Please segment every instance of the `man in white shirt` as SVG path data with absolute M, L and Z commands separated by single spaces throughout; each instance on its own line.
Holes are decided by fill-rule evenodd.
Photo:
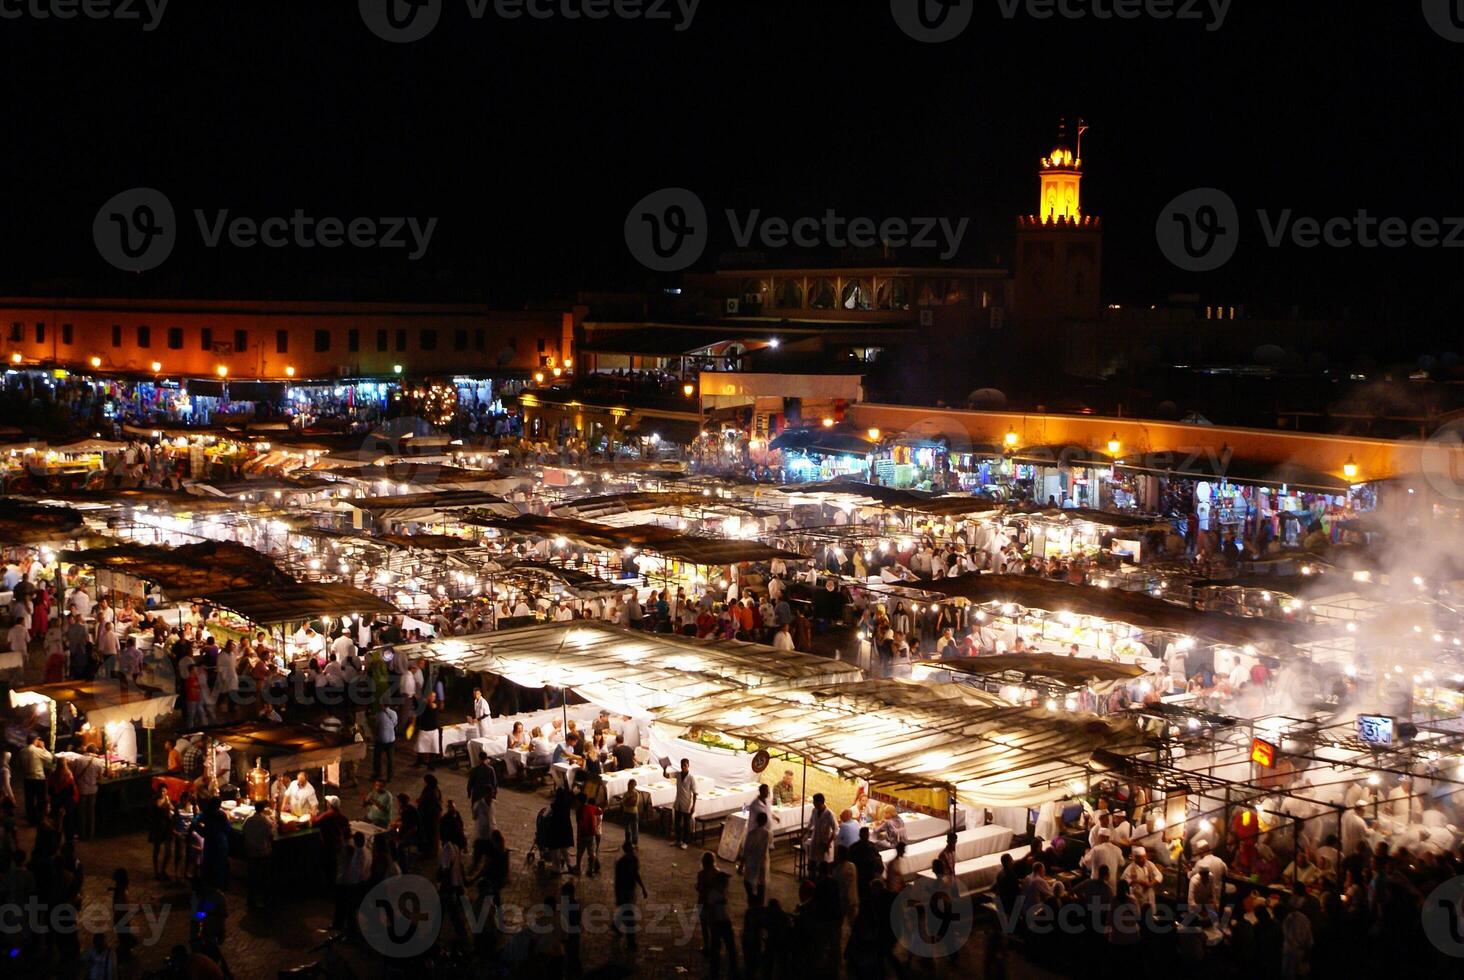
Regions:
M 78 833 L 83 839 L 90 840 L 95 836 L 96 806 L 99 776 L 102 769 L 102 761 L 96 757 L 94 748 L 88 748 L 85 753 L 69 761 L 79 796 L 78 817 Z
M 1133 861 L 1124 869 L 1123 880 L 1129 883 L 1131 896 L 1141 909 L 1146 907 L 1152 910 L 1156 905 L 1156 889 L 1162 880 L 1162 874 L 1156 864 L 1148 861 L 1145 849 L 1141 847 L 1134 847 L 1132 851 Z
M 1098 878 L 1100 868 L 1108 868 L 1108 882 L 1117 881 L 1123 862 L 1123 854 L 1121 849 L 1111 842 L 1111 831 L 1101 828 L 1097 831 L 1098 837 L 1098 844 L 1087 851 L 1080 861 L 1081 866 L 1088 869 L 1092 878 Z
M 1211 842 L 1207 839 L 1199 839 L 1194 844 L 1194 852 L 1196 856 L 1193 862 L 1193 867 L 1197 871 L 1201 868 L 1208 868 L 1214 881 L 1223 881 L 1227 872 L 1226 862 L 1211 852 Z
M 776 649 L 786 651 L 794 651 L 794 645 L 788 625 L 782 625 L 774 635 L 772 646 Z
M 300 770 L 295 780 L 284 791 L 281 809 L 282 813 L 297 817 L 313 817 L 318 807 L 318 798 L 314 787 L 309 783 L 305 772 Z
M 7 563 L 5 567 L 3 577 L 0 577 L 0 585 L 6 591 L 13 591 L 19 583 L 21 579 L 21 572 L 18 566 Z
M 84 586 L 77 586 L 68 597 L 68 607 L 84 619 L 90 615 L 93 606 L 93 602 Z
M 331 657 L 342 664 L 356 653 L 356 645 L 347 632 L 343 631 L 332 643 L 330 649 Z
M 22 620 L 17 617 L 7 634 L 7 650 L 14 652 L 18 652 L 24 655 L 28 650 L 30 637 L 29 632 Z
M 767 589 L 770 598 L 775 603 L 783 596 L 785 589 L 785 585 L 781 578 L 775 577 L 768 582 Z
M 528 760 L 531 765 L 546 765 L 552 759 L 554 751 L 554 744 L 545 736 L 540 728 L 534 727 L 529 747 L 529 756 Z
M 1132 842 L 1133 826 L 1121 810 L 1115 813 L 1112 831 L 1112 841 L 1121 848 L 1131 847 Z

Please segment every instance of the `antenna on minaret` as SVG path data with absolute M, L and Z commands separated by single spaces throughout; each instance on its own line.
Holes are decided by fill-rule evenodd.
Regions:
M 1080 116 L 1077 121 L 1077 135 L 1075 152 L 1078 162 L 1082 161 L 1081 144 L 1082 134 L 1089 128 L 1083 119 Z

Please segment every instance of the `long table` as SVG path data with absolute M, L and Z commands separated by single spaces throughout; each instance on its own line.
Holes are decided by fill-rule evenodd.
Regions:
M 1009 847 L 1013 835 L 1011 829 L 993 824 L 959 832 L 956 841 L 955 858 L 958 863 L 1005 850 Z M 945 846 L 944 837 L 933 837 L 920 842 L 908 843 L 904 857 L 896 857 L 894 849 L 881 852 L 882 859 L 887 866 L 893 864 L 895 873 L 908 877 L 929 869 Z
M 770 808 L 772 817 L 772 832 L 774 838 L 799 833 L 812 817 L 812 806 L 809 802 L 797 805 L 774 806 Z M 718 847 L 718 856 L 724 860 L 734 860 L 745 836 L 748 824 L 748 811 L 744 809 L 728 814 L 722 828 L 721 838 Z

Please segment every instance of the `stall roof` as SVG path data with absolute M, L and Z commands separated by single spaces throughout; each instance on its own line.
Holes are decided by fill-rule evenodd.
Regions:
M 1285 487 L 1330 494 L 1346 494 L 1350 489 L 1350 483 L 1345 479 L 1293 463 L 1273 463 L 1239 458 L 1228 454 L 1219 456 L 1171 453 L 1154 453 L 1134 457 L 1126 456 L 1114 467 L 1118 470 L 1154 475 L 1179 476 L 1208 481 L 1226 480 L 1231 483 L 1277 488 Z
M 1014 452 L 1011 457 L 1012 463 L 1041 466 L 1055 466 L 1101 468 L 1107 468 L 1113 465 L 1112 458 L 1100 452 L 1075 445 L 1048 444 L 1024 447 Z
M 357 761 L 365 757 L 365 742 L 357 742 L 350 735 L 297 724 L 254 721 L 244 721 L 205 729 L 203 734 L 234 749 L 243 751 L 248 759 L 264 758 L 274 765 L 277 773 L 328 765 L 341 761 Z
M 1086 781 L 1090 773 L 1105 768 L 1094 758 L 1098 749 L 1114 752 L 1144 747 L 1146 737 L 1132 721 L 1022 707 L 992 706 L 954 685 L 930 685 L 897 680 L 870 680 L 811 688 L 729 692 L 707 696 L 658 711 L 658 722 L 709 729 L 805 756 L 810 763 L 881 784 L 881 788 L 944 787 L 953 790 L 964 803 L 992 806 L 1031 806 L 1072 793 L 1069 783 Z
M 354 507 L 368 512 L 381 519 L 399 521 L 426 521 L 439 514 L 472 508 L 485 508 L 497 513 L 517 513 L 517 508 L 498 495 L 479 490 L 443 490 L 399 495 L 358 498 L 347 501 Z
M 593 702 L 637 713 L 708 694 L 730 692 L 735 695 L 770 686 L 821 684 L 834 680 L 859 678 L 863 673 L 853 664 L 813 655 L 781 651 L 762 645 L 725 640 L 698 640 L 632 630 L 597 621 L 570 621 L 440 639 L 397 647 L 398 655 L 422 657 L 468 670 L 496 673 L 521 686 L 571 688 Z
M 11 692 L 11 705 L 35 704 L 41 697 L 61 704 L 72 703 L 94 727 L 115 722 L 138 721 L 151 728 L 158 718 L 173 711 L 177 696 L 173 693 L 151 695 L 143 692 L 123 689 L 111 680 L 66 681 L 33 686 Z
M 62 561 L 128 575 L 157 584 L 177 598 L 187 598 L 221 590 L 251 586 L 281 586 L 294 581 L 267 556 L 249 547 L 232 542 L 205 541 L 173 548 L 129 543 L 106 548 L 64 551 L 59 554 Z
M 266 626 L 305 621 L 324 615 L 338 616 L 349 613 L 393 615 L 399 612 L 395 605 L 370 593 L 349 586 L 334 584 L 294 582 L 286 585 L 264 588 L 240 588 L 191 596 L 230 610 L 260 626 Z
M 1246 618 L 1192 609 L 1136 592 L 1070 584 L 1036 576 L 987 574 L 981 573 L 920 583 L 912 587 L 928 592 L 979 603 L 1008 602 L 1053 613 L 1071 613 L 1125 623 L 1141 629 L 1168 631 L 1235 646 L 1272 641 L 1294 643 L 1307 639 L 1306 628 L 1300 624 L 1258 617 Z
M 1002 506 L 995 501 L 966 495 L 941 495 L 916 490 L 902 489 L 851 480 L 833 480 L 808 484 L 779 486 L 777 490 L 786 494 L 830 500 L 840 500 L 864 506 L 883 506 L 933 515 L 949 516 L 994 510 Z
M 1081 685 L 1092 679 L 1103 681 L 1126 680 L 1144 676 L 1144 668 L 1135 665 L 1091 659 L 1045 654 L 1016 654 L 916 661 L 916 665 L 972 675 L 990 675 L 1010 673 L 1019 673 L 1025 676 L 1050 678 L 1074 685 Z
M 499 571 L 492 573 L 495 577 L 516 574 L 532 577 L 553 579 L 563 584 L 567 591 L 579 598 L 597 594 L 602 595 L 621 594 L 634 587 L 634 583 L 628 582 L 618 583 L 606 580 L 585 572 L 536 561 L 523 560 L 517 561 L 504 561 L 499 559 Z
M 524 514 L 509 518 L 484 516 L 472 519 L 474 523 L 512 533 L 541 537 L 563 537 L 603 550 L 620 550 L 627 548 L 652 551 L 660 555 L 698 564 L 717 565 L 782 558 L 790 560 L 805 560 L 805 556 L 775 548 L 754 540 L 714 538 L 688 534 L 654 525 L 636 525 L 617 527 L 573 518 Z
M 698 506 L 709 502 L 700 491 L 635 491 L 582 497 L 554 507 L 554 513 L 584 519 L 597 519 L 608 515 L 676 507 Z
M 101 506 L 162 507 L 181 512 L 235 510 L 240 509 L 240 503 L 235 499 L 206 497 L 179 491 L 172 491 L 150 488 L 110 488 L 102 489 L 63 491 L 47 491 L 30 495 L 38 498 L 78 504 L 93 504 Z
M 1010 511 L 1011 516 L 1020 517 L 1040 518 L 1060 522 L 1085 522 L 1117 529 L 1135 529 L 1159 526 L 1167 526 L 1163 518 L 1151 515 L 1126 514 L 1087 508 L 1041 508 L 1039 509 Z
M 50 506 L 9 498 L 0 500 L 0 543 L 7 545 L 35 544 L 64 541 L 87 533 L 82 513 L 69 507 Z
M 700 420 L 661 417 L 653 415 L 642 415 L 636 423 L 623 431 L 628 435 L 648 437 L 654 435 L 663 441 L 681 445 L 689 445 L 699 437 L 702 431 L 702 424 Z

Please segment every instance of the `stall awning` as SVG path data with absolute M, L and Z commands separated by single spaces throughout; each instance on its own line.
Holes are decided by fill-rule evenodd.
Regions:
M 1065 583 L 1036 576 L 983 574 L 973 574 L 918 584 L 920 590 L 953 598 L 962 598 L 978 604 L 1009 603 L 1054 614 L 1068 613 L 1124 623 L 1142 630 L 1166 631 L 1233 646 L 1265 642 L 1297 643 L 1309 638 L 1307 626 L 1273 619 L 1238 617 L 1188 608 L 1141 593 Z
M 429 521 L 438 515 L 466 509 L 483 509 L 502 514 L 516 514 L 518 509 L 496 494 L 475 490 L 444 490 L 431 492 L 353 499 L 349 501 L 352 506 L 372 514 L 379 519 L 402 522 L 411 521 Z
M 267 626 L 307 621 L 325 615 L 342 616 L 348 613 L 376 615 L 393 615 L 399 612 L 395 605 L 370 593 L 344 585 L 315 583 L 293 583 L 269 588 L 243 588 L 189 596 L 232 611 L 259 626 Z
M 496 673 L 521 686 L 568 688 L 597 703 L 635 714 L 710 694 L 747 691 L 775 686 L 819 684 L 838 679 L 856 679 L 863 675 L 856 666 L 827 658 L 778 650 L 765 646 L 734 641 L 702 641 L 632 630 L 594 621 L 574 621 L 440 639 L 396 648 L 399 656 L 420 657 L 468 670 Z
M 689 445 L 699 437 L 702 431 L 701 421 L 655 417 L 642 417 L 638 422 L 624 430 L 624 435 L 636 437 L 648 438 L 654 435 L 662 441 L 679 445 Z
M 1175 476 L 1214 482 L 1222 480 L 1235 484 L 1291 489 L 1337 495 L 1349 493 L 1350 484 L 1346 479 L 1292 463 L 1277 464 L 1239 458 L 1225 452 L 1217 457 L 1209 454 L 1154 453 L 1137 456 L 1126 456 L 1115 467 L 1117 471 L 1162 476 Z
M 0 500 L 0 545 L 22 545 L 64 541 L 85 534 L 86 530 L 81 512 L 68 507 L 49 506 L 10 499 Z
M 358 761 L 365 758 L 365 742 L 356 742 L 352 736 L 298 724 L 244 721 L 204 730 L 205 736 L 244 753 L 248 764 L 262 757 L 274 772 L 279 773 L 326 766 L 343 761 Z
M 177 694 L 152 695 L 142 692 L 122 689 L 113 681 L 69 681 L 38 685 L 11 692 L 11 706 L 16 707 L 37 704 L 43 699 L 62 704 L 72 704 L 85 715 L 85 720 L 96 728 L 114 722 L 139 722 L 146 728 L 153 728 L 158 718 L 172 711 L 177 699 Z
M 1142 732 L 1132 721 L 1022 707 L 992 706 L 954 685 L 928 685 L 895 680 L 869 680 L 804 689 L 733 692 L 709 696 L 657 712 L 658 722 L 716 731 L 806 757 L 811 764 L 877 783 L 883 789 L 943 787 L 953 791 L 962 802 L 977 806 L 1032 806 L 1073 793 L 1070 783 L 1083 783 L 1104 767 L 1095 753 L 1138 749 L 1146 744 Z
M 157 584 L 177 599 L 245 586 L 284 586 L 294 580 L 279 569 L 271 558 L 249 547 L 232 542 L 205 541 L 174 548 L 126 543 L 115 547 L 62 551 L 58 557 L 64 562 L 120 573 Z
M 1107 468 L 1113 465 L 1113 459 L 1102 453 L 1079 446 L 1051 444 L 1025 447 L 1014 452 L 1011 457 L 1013 463 L 1027 465 L 1056 467 Z
M 851 480 L 833 480 L 814 483 L 779 486 L 779 492 L 820 501 L 835 501 L 864 506 L 880 506 L 932 515 L 948 516 L 989 511 L 999 508 L 1001 504 L 988 499 L 958 494 L 942 495 L 921 491 L 897 488 Z
M 1089 659 L 1043 654 L 1017 654 L 916 661 L 916 665 L 971 675 L 994 675 L 1017 673 L 1027 677 L 1049 678 L 1070 686 L 1080 686 L 1091 680 L 1105 681 L 1128 680 L 1143 676 L 1144 668 L 1135 665 Z
M 662 556 L 703 565 L 722 565 L 750 561 L 763 561 L 779 558 L 790 560 L 806 560 L 805 556 L 769 546 L 754 540 L 714 538 L 683 533 L 659 526 L 642 524 L 618 527 L 572 518 L 525 514 L 509 518 L 481 516 L 472 518 L 473 523 L 516 534 L 552 538 L 562 537 L 597 549 L 618 551 L 626 548 L 649 551 Z

